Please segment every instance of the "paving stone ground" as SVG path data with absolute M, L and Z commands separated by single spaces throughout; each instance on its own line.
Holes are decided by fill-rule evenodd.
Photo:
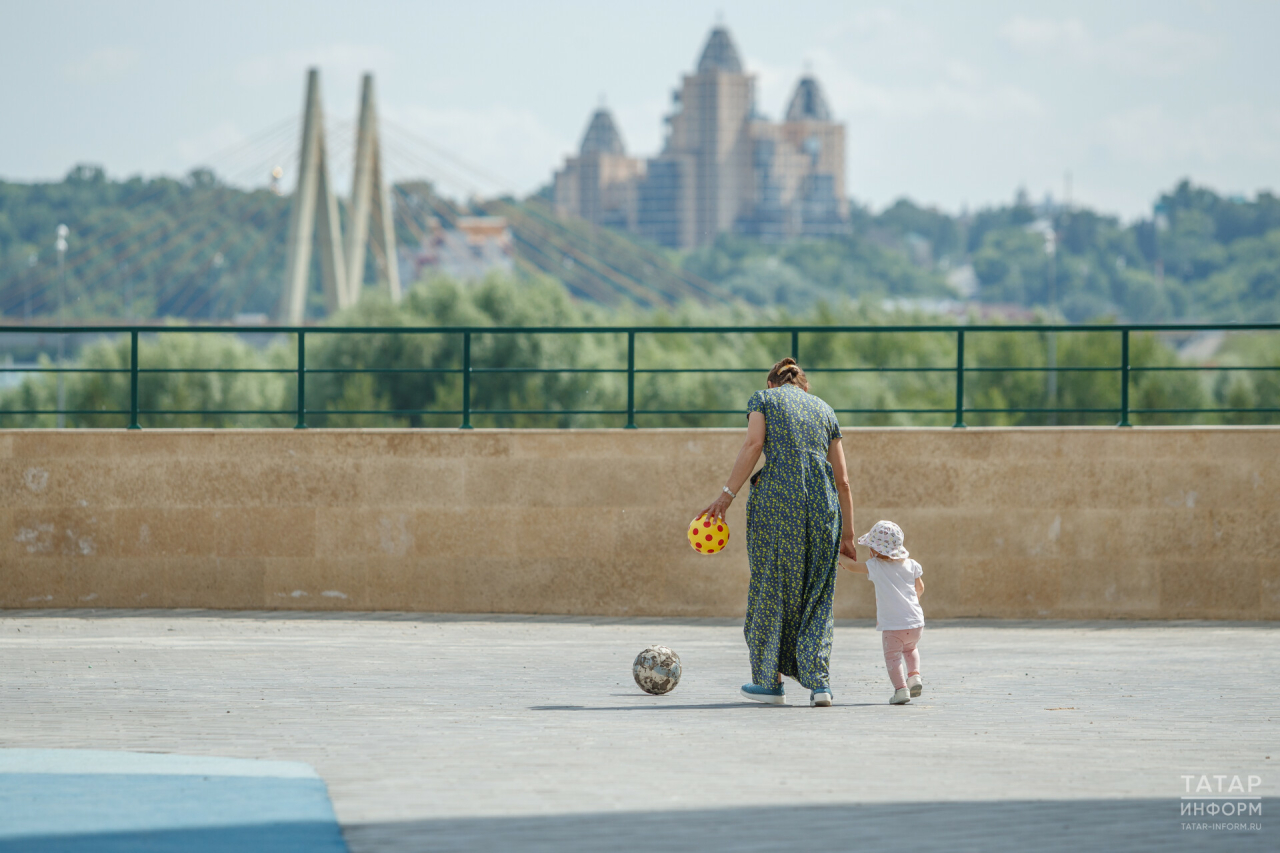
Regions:
M 808 708 L 806 691 L 789 682 L 790 707 L 743 703 L 736 692 L 749 673 L 740 624 L 719 620 L 627 620 L 367 614 L 229 613 L 178 611 L 0 611 L 0 746 L 148 751 L 308 762 L 324 777 L 350 849 L 356 853 L 422 850 L 1084 850 L 1280 850 L 1280 684 L 1280 625 L 1273 623 L 1103 623 L 960 621 L 930 623 L 921 645 L 926 693 L 911 705 L 891 708 L 877 634 L 868 623 L 838 625 L 833 658 L 834 708 Z M 1185 776 L 1259 776 L 1262 817 L 1180 817 Z M 651 642 L 670 646 L 683 657 L 684 677 L 675 692 L 659 698 L 640 693 L 629 675 L 633 656 Z M 1261 830 L 1184 829 L 1185 823 L 1260 823 Z

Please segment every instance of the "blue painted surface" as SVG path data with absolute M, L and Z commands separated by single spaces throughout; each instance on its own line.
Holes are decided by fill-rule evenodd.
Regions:
M 94 773 L 168 775 L 202 775 L 293 778 L 321 778 L 310 765 L 300 762 L 243 759 L 214 756 L 194 756 L 163 753 L 68 749 L 12 749 L 0 749 L 0 773 L 79 774 Z
M 186 851 L 204 853 L 219 851 L 310 851 L 346 853 L 346 847 L 334 815 L 324 783 L 308 765 L 289 762 L 262 762 L 202 757 L 67 750 L 0 750 L 0 853 L 19 851 Z

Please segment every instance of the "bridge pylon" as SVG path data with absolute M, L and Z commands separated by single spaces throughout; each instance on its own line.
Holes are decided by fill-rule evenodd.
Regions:
M 319 244 L 321 276 L 326 305 L 330 312 L 346 306 L 349 290 L 345 282 L 347 266 L 344 262 L 342 233 L 337 200 L 332 191 L 326 160 L 323 115 L 320 99 L 318 69 L 312 68 L 308 73 L 299 161 L 299 174 L 291 206 L 287 242 L 286 275 L 279 309 L 280 321 L 290 324 L 301 324 L 305 314 L 313 240 Z
M 392 301 L 399 301 L 401 292 L 390 190 L 384 183 L 372 73 L 363 75 L 361 104 L 357 130 L 355 164 L 344 251 L 346 262 L 347 305 L 357 302 L 364 282 L 366 245 L 372 249 L 377 267 Z

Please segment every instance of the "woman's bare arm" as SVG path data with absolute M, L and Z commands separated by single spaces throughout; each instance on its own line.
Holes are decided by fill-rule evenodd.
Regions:
M 754 411 L 749 414 L 747 435 L 740 450 L 726 485 L 728 489 L 736 494 L 740 492 L 755 466 L 762 451 L 766 434 L 766 421 L 763 413 Z M 723 491 L 713 503 L 698 514 L 698 518 L 705 514 L 717 519 L 722 519 L 733 499 Z
M 843 517 L 840 552 L 856 562 L 857 558 L 855 541 L 852 496 L 845 458 L 840 437 L 830 442 L 827 458 L 832 467 Z

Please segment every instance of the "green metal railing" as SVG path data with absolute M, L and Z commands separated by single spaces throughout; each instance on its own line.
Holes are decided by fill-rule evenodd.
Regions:
M 953 336 L 955 344 L 955 364 L 920 367 L 872 366 L 840 367 L 805 366 L 808 373 L 954 374 L 954 405 L 946 408 L 835 408 L 839 414 L 921 414 L 954 416 L 953 427 L 964 428 L 966 414 L 1017 413 L 1115 415 L 1115 426 L 1130 427 L 1133 414 L 1173 414 L 1278 413 L 1277 406 L 1194 408 L 1130 408 L 1130 387 L 1134 374 L 1183 371 L 1280 371 L 1280 366 L 1163 365 L 1141 366 L 1130 364 L 1130 341 L 1132 333 L 1198 333 L 1218 331 L 1280 331 L 1280 322 L 1251 324 L 1034 325 L 897 326 L 731 326 L 469 327 L 123 326 L 109 325 L 0 327 L 0 345 L 13 336 L 93 335 L 97 336 L 130 335 L 130 360 L 128 368 L 43 367 L 0 365 L 0 373 L 129 374 L 129 405 L 127 409 L 0 409 L 0 417 L 18 415 L 127 415 L 127 429 L 139 429 L 142 415 L 269 415 L 293 417 L 295 429 L 307 428 L 307 415 L 459 416 L 461 429 L 471 429 L 474 415 L 588 415 L 625 417 L 624 428 L 635 429 L 637 415 L 686 415 L 741 414 L 743 408 L 642 408 L 636 394 L 636 375 L 707 373 L 722 374 L 756 374 L 762 381 L 769 365 L 747 368 L 645 368 L 636 365 L 636 337 L 705 334 L 789 334 L 791 356 L 800 362 L 802 335 L 863 335 L 909 333 Z M 139 378 L 149 374 L 284 374 L 296 377 L 296 406 L 292 409 L 142 409 L 139 404 Z M 429 374 L 455 374 L 461 377 L 461 408 L 318 410 L 307 409 L 306 376 L 326 374 Z M 500 374 L 626 374 L 626 409 L 473 409 L 473 381 Z M 996 372 L 1076 373 L 1098 372 L 1118 375 L 1119 397 L 1115 404 L 1089 407 L 974 407 L 966 404 L 966 375 Z M 143 335 L 192 334 L 287 335 L 296 338 L 296 365 L 288 368 L 148 367 L 139 364 L 139 336 Z M 967 365 L 965 354 L 966 335 L 983 333 L 1109 333 L 1119 337 L 1120 363 L 1106 366 Z M 306 351 L 309 335 L 432 335 L 456 337 L 461 339 L 461 366 L 336 368 L 307 366 Z M 479 367 L 472 364 L 473 336 L 621 335 L 626 339 L 626 367 Z

